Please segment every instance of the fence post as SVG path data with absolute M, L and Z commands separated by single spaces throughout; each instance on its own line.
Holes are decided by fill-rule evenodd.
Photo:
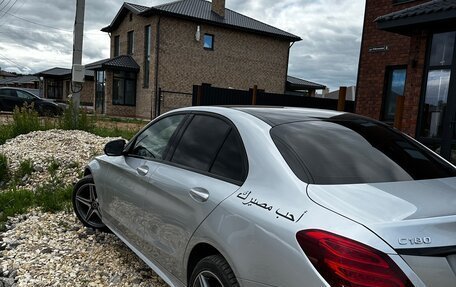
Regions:
M 202 85 L 198 85 L 200 86 L 197 86 L 197 106 L 200 106 L 201 104 L 201 102 L 203 94 L 202 89 Z
M 345 104 L 347 91 L 347 87 L 340 87 L 339 92 L 339 96 L 338 100 L 337 111 L 344 111 L 345 109 Z
M 253 89 L 252 100 L 252 105 L 256 105 L 257 99 L 258 88 L 257 85 L 254 85 Z
M 396 108 L 394 120 L 394 127 L 400 130 L 402 129 L 402 121 L 404 108 L 405 96 L 397 96 L 396 101 Z

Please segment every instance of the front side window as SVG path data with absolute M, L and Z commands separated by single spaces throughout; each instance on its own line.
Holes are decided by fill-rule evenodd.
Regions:
M 113 90 L 112 101 L 113 105 L 119 105 L 136 106 L 136 74 L 132 73 L 124 72 L 114 72 L 113 86 Z
M 214 35 L 209 34 L 205 34 L 203 40 L 204 45 L 204 49 L 210 50 L 214 50 Z
M 345 114 L 328 120 L 316 121 L 298 122 L 280 125 L 271 129 L 271 136 L 282 155 L 297 177 L 306 182 L 309 178 L 316 184 L 350 184 L 407 181 L 451 177 L 456 176 L 456 169 L 414 141 L 386 126 L 376 122 L 359 118 L 349 119 Z
M 21 99 L 26 100 L 32 100 L 36 98 L 34 96 L 22 91 L 17 90 L 16 92 L 18 97 Z
M 201 115 L 196 115 L 191 122 L 185 131 L 175 151 L 171 161 L 178 164 L 194 169 L 207 172 L 209 171 L 218 152 L 230 132 L 231 127 L 221 119 L 209 116 Z
M 128 39 L 127 48 L 127 53 L 128 55 L 132 55 L 134 52 L 134 31 L 129 31 L 127 35 L 127 41 Z
M 186 115 L 175 115 L 164 118 L 153 124 L 136 137 L 135 143 L 130 154 L 142 157 L 154 159 L 163 159 L 166 155 L 166 149 L 168 145 L 171 138 Z
M 396 101 L 398 96 L 404 96 L 405 87 L 406 79 L 406 68 L 393 68 L 388 70 L 387 77 L 387 83 L 385 99 L 383 105 L 383 121 L 394 121 L 395 114 L 396 110 Z

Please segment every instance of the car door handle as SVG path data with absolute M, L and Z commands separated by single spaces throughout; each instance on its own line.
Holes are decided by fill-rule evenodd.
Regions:
M 208 199 L 210 195 L 208 191 L 206 189 L 198 187 L 190 189 L 190 196 L 197 201 L 202 202 L 206 202 Z
M 143 167 L 138 167 L 136 170 L 139 175 L 143 176 L 147 175 L 148 171 L 149 173 L 149 168 L 146 166 L 141 166 Z

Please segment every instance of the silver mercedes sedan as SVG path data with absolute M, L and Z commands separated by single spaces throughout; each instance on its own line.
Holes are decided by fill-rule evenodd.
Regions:
M 176 110 L 161 116 L 148 125 L 126 144 L 122 139 L 108 143 L 105 148 L 106 155 L 97 157 L 85 169 L 85 177 L 75 185 L 73 200 L 75 213 L 83 224 L 91 228 L 112 231 L 171 286 L 212 287 L 258 287 L 263 286 L 302 287 L 456 287 L 456 167 L 411 138 L 377 121 L 352 114 L 313 109 L 250 107 L 193 107 Z

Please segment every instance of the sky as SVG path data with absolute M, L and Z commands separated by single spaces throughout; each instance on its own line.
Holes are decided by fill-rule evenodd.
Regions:
M 332 91 L 341 86 L 351 86 L 356 84 L 357 73 L 364 15 L 365 0 L 226 0 L 226 7 L 235 11 L 294 34 L 304 39 L 294 44 L 291 50 L 289 64 L 289 75 L 328 86 Z M 35 73 L 54 67 L 70 68 L 72 59 L 73 26 L 75 18 L 76 0 L 0 0 L 0 66 L 3 70 L 21 73 Z M 83 65 L 109 57 L 109 36 L 99 30 L 110 24 L 124 1 L 120 0 L 86 0 L 83 55 Z M 172 0 L 129 0 L 129 2 L 152 7 Z

